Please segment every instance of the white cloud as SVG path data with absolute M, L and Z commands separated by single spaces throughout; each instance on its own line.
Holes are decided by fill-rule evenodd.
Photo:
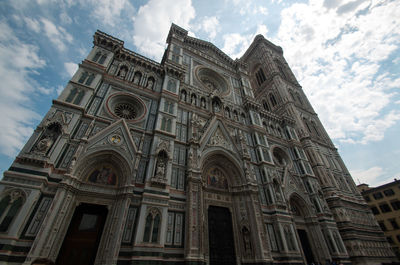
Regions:
M 68 78 L 70 78 L 74 75 L 78 68 L 78 65 L 75 63 L 71 62 L 68 62 L 64 63 L 65 70 L 66 70 L 68 74 Z
M 224 44 L 222 50 L 231 57 L 234 58 L 238 58 L 244 54 L 244 53 L 248 48 L 255 37 L 256 35 L 261 34 L 265 36 L 267 35 L 268 31 L 268 29 L 266 25 L 262 24 L 258 25 L 256 30 L 254 34 L 250 34 L 244 35 L 236 33 L 232 33 L 226 34 L 223 35 Z
M 261 14 L 266 15 L 268 14 L 268 9 L 266 7 L 260 6 L 259 5 L 258 9 L 254 9 L 258 11 L 257 12 Z
M 0 137 L 3 141 L 0 141 L 0 152 L 10 157 L 15 156 L 18 151 L 33 131 L 32 123 L 40 118 L 31 105 L 33 95 L 37 93 L 43 93 L 48 94 L 50 90 L 39 86 L 29 75 L 36 74 L 36 70 L 43 68 L 46 62 L 38 56 L 38 47 L 21 42 L 14 34 L 11 28 L 3 20 L 0 24 L 0 79 L 3 83 L 0 87 L 0 111 L 2 114 L 0 118 Z
M 34 19 L 28 18 L 30 17 L 24 17 L 24 20 L 29 29 L 30 29 L 36 33 L 39 33 L 40 31 L 40 25 L 39 21 L 38 21 Z
M 350 173 L 353 177 L 356 180 L 357 184 L 364 183 L 369 185 L 372 187 L 381 185 L 386 183 L 393 177 L 388 177 L 384 175 L 386 174 L 385 170 L 380 167 L 375 166 L 365 170 L 351 170 Z
M 66 43 L 72 43 L 73 39 L 72 35 L 69 34 L 63 27 L 55 25 L 54 23 L 49 20 L 45 18 L 41 18 L 40 20 L 43 25 L 43 28 L 44 32 L 49 39 L 59 51 L 65 51 L 67 47 Z
M 219 31 L 220 31 L 220 27 L 219 20 L 216 16 L 211 16 L 213 17 L 205 17 L 201 19 L 201 23 L 199 25 L 195 26 L 195 30 L 198 31 L 203 31 L 207 33 L 210 40 L 214 40 L 214 39 Z
M 128 0 L 112 0 L 114 1 L 106 0 L 91 0 L 90 3 L 93 8 L 91 15 L 92 16 L 103 23 L 110 26 L 116 26 L 117 21 L 119 21 L 122 12 L 126 11 L 133 12 L 133 7 Z M 83 5 L 87 5 L 87 1 L 81 1 L 80 3 Z
M 283 46 L 285 53 L 285 57 L 323 122 L 331 137 L 342 142 L 353 143 L 364 143 L 381 140 L 386 129 L 395 124 L 400 118 L 399 110 L 394 110 L 385 115 L 383 111 L 392 103 L 393 93 L 387 88 L 400 88 L 399 83 L 392 82 L 395 77 L 382 76 L 378 78 L 381 62 L 387 59 L 396 49 L 400 48 L 400 21 L 396 18 L 400 16 L 400 2 L 396 1 L 390 2 L 370 3 L 370 1 L 356 1 L 351 5 L 346 4 L 342 5 L 340 1 L 334 2 L 314 0 L 310 0 L 308 4 L 294 4 L 282 11 L 282 20 L 277 39 L 273 42 Z
M 190 0 L 161 1 L 155 0 L 150 0 L 148 3 L 140 7 L 137 15 L 134 20 L 134 32 L 133 41 L 136 47 L 139 47 L 139 51 L 144 54 L 158 60 L 162 57 L 164 50 L 167 35 L 172 22 L 190 31 L 190 22 L 195 16 L 195 11 Z

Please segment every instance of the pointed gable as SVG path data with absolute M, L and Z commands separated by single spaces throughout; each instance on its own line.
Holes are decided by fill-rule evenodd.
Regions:
M 88 139 L 88 143 L 85 152 L 91 152 L 97 150 L 108 150 L 112 149 L 122 154 L 127 158 L 132 161 L 134 160 L 135 156 L 138 151 L 137 147 L 131 135 L 128 127 L 124 119 L 121 119 L 107 127 Z
M 229 151 L 235 154 L 239 154 L 239 150 L 236 145 L 232 139 L 226 126 L 221 120 L 216 117 L 214 117 L 211 121 L 207 129 L 204 133 L 200 140 L 200 150 L 202 151 L 210 147 L 219 147 Z

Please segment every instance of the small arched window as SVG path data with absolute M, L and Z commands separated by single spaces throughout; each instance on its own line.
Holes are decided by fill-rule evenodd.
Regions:
M 263 68 L 259 68 L 259 69 L 256 73 L 255 75 L 256 77 L 257 82 L 259 86 L 264 82 L 265 82 L 266 78 L 264 73 L 262 69 Z
M 0 232 L 6 232 L 9 228 L 10 225 L 15 218 L 23 204 L 23 199 L 22 195 L 20 191 L 15 191 L 10 194 L 2 198 L 0 202 Z
M 161 219 L 159 213 L 155 211 L 151 211 L 153 212 L 149 212 L 146 218 L 145 229 L 143 238 L 143 242 L 153 243 L 157 243 L 159 238 L 159 234 L 160 228 Z
M 311 122 L 311 123 L 315 133 L 316 133 L 317 136 L 321 136 L 320 135 L 319 131 L 314 121 Z
M 305 119 L 307 118 L 303 118 L 303 121 L 306 126 L 309 133 L 311 133 L 311 129 L 309 124 L 307 120 Z
M 274 95 L 271 93 L 269 96 L 270 101 L 273 107 L 275 107 L 277 104 L 277 102 Z

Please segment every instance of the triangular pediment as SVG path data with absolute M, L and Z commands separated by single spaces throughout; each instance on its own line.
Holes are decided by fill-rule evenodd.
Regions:
M 105 150 L 114 150 L 122 154 L 131 161 L 133 161 L 138 150 L 136 145 L 131 135 L 127 124 L 124 119 L 120 119 L 97 133 L 93 136 L 88 139 L 88 143 L 86 148 L 86 152 L 92 152 L 98 150 L 98 151 Z
M 233 140 L 228 130 L 226 125 L 221 120 L 215 117 L 211 120 L 210 124 L 202 136 L 200 140 L 200 152 L 207 148 L 213 147 L 217 147 L 222 148 L 235 154 L 239 154 L 239 150 Z

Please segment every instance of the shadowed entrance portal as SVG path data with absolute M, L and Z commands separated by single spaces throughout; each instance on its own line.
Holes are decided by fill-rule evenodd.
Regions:
M 210 265 L 229 265 L 236 264 L 232 224 L 231 214 L 228 208 L 214 206 L 210 206 L 208 210 L 208 217 L 209 239 Z
M 104 225 L 108 210 L 105 206 L 86 204 L 82 204 L 76 208 L 66 236 L 59 254 L 56 264 L 61 265 L 89 265 L 94 263 L 96 256 L 98 246 L 103 230 Z

